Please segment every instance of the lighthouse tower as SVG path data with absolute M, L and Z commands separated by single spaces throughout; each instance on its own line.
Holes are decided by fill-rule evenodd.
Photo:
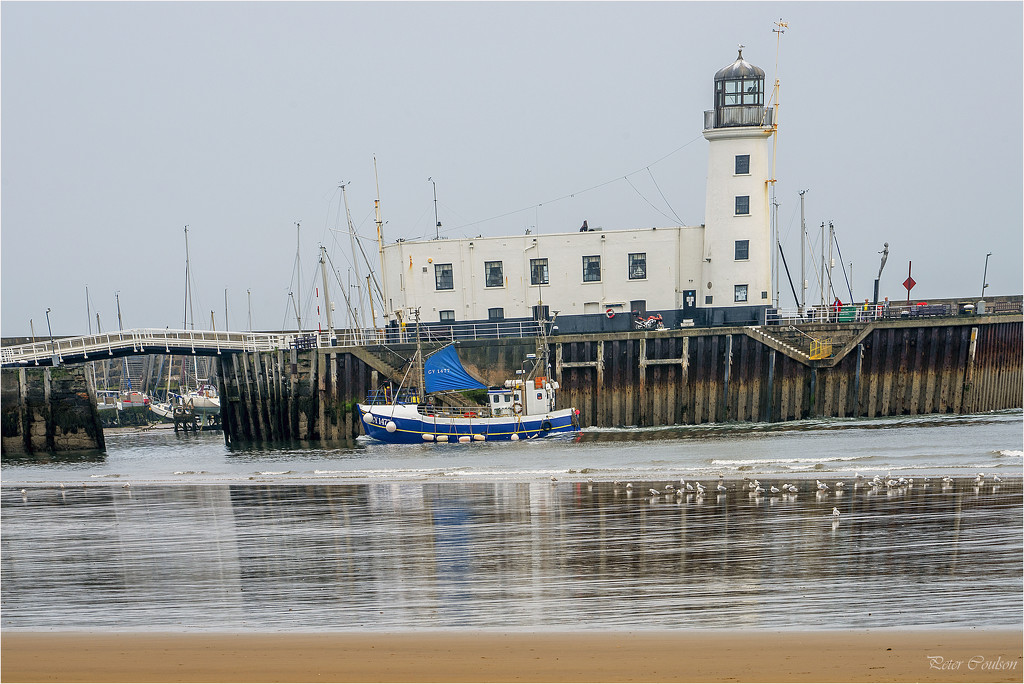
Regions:
M 764 71 L 743 59 L 741 46 L 736 60 L 716 73 L 714 79 L 714 109 L 705 112 L 703 135 L 709 142 L 704 245 L 700 305 L 711 310 L 709 323 L 717 324 L 749 322 L 761 318 L 765 309 L 771 302 L 771 253 L 769 192 L 772 170 L 770 139 L 774 131 L 771 109 L 764 105 Z

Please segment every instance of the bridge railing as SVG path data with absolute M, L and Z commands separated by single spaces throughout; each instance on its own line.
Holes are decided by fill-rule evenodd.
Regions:
M 69 356 L 78 360 L 88 360 L 92 357 L 111 356 L 117 351 L 123 351 L 130 348 L 134 353 L 145 353 L 148 347 L 159 349 L 169 353 L 186 349 L 191 353 L 209 353 L 249 351 L 267 351 L 289 347 L 293 336 L 289 334 L 157 329 L 132 329 L 122 331 L 41 341 L 3 348 L 0 352 L 0 361 L 4 365 L 26 365 L 54 359 L 59 363 Z
M 203 354 L 271 351 L 280 349 L 343 346 L 366 346 L 407 342 L 415 342 L 415 325 L 396 328 L 336 330 L 333 336 L 326 332 L 294 333 L 274 333 L 157 329 L 135 329 L 82 336 L 60 338 L 7 347 L 0 349 L 0 364 L 7 366 L 89 361 L 128 353 L 172 353 Z M 510 321 L 481 324 L 420 324 L 420 336 L 424 341 L 446 341 L 530 337 L 542 335 L 541 323 L 533 321 Z

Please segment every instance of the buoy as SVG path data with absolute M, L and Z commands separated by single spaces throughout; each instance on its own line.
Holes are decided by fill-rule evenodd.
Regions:
M 390 433 L 394 433 L 398 427 L 394 421 L 388 421 L 385 427 L 386 431 Z
M 512 442 L 513 441 L 517 441 L 520 439 L 518 434 L 517 433 L 513 433 L 510 438 Z
M 429 433 L 424 433 L 423 432 L 422 437 L 425 441 L 432 441 L 436 438 L 433 434 Z
M 477 441 L 485 441 L 486 437 L 482 434 L 473 434 L 473 439 Z
M 458 441 L 461 443 L 467 443 L 471 442 L 471 437 L 466 435 L 464 435 L 459 437 Z
M 435 440 L 438 442 L 447 442 L 448 440 L 448 435 L 444 435 L 443 434 L 439 435 L 436 435 Z

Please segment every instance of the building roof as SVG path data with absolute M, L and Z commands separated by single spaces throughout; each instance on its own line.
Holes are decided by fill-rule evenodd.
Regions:
M 715 75 L 715 81 L 724 80 L 750 79 L 757 78 L 763 79 L 766 73 L 760 68 L 751 64 L 742 58 L 742 46 L 739 50 L 737 59 L 731 64 L 719 70 Z

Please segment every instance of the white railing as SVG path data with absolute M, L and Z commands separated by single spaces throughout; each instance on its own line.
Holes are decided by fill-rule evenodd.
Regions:
M 851 305 L 819 307 L 808 307 L 801 312 L 799 309 L 783 309 L 769 310 L 766 316 L 766 324 L 771 325 L 786 325 L 818 323 L 853 322 L 864 322 L 887 317 L 885 309 L 881 304 L 876 306 L 870 305 L 866 307 L 862 305 Z
M 272 351 L 277 349 L 358 346 L 415 342 L 415 326 L 396 328 L 336 330 L 332 337 L 327 331 L 304 333 L 266 333 L 157 329 L 137 329 L 75 337 L 60 338 L 0 348 L 0 362 L 3 366 L 32 365 L 98 360 L 116 355 L 154 353 L 168 353 L 208 355 L 212 354 L 263 351 Z M 528 321 L 453 325 L 421 324 L 420 335 L 423 340 L 465 340 L 533 337 L 542 335 L 542 322 Z
M 3 348 L 0 352 L 0 360 L 3 366 L 37 364 L 41 361 L 55 359 L 58 363 L 72 359 L 76 362 L 101 359 L 130 349 L 132 353 L 183 353 L 202 354 L 249 351 L 265 351 L 289 347 L 293 335 L 287 334 L 158 329 L 132 329 L 123 331 L 75 337 L 59 338 Z

